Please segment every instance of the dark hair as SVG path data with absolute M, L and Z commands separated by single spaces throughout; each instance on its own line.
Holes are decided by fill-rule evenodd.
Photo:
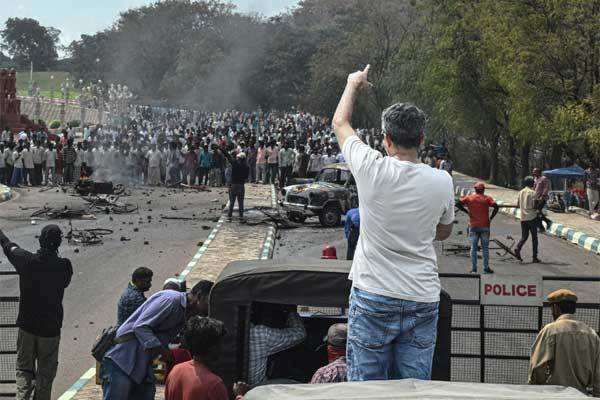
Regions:
M 528 176 L 523 179 L 523 186 L 526 187 L 533 188 L 534 186 L 535 181 L 533 177 L 532 176 Z
M 283 329 L 286 324 L 288 306 L 281 304 L 258 302 L 253 302 L 251 310 L 251 322 L 255 325 L 263 325 L 277 329 Z
M 208 297 L 209 294 L 213 286 L 213 283 L 209 281 L 205 280 L 202 280 L 197 283 L 194 286 L 191 290 L 191 294 L 196 297 L 199 298 L 203 298 Z
M 566 301 L 562 302 L 556 303 L 562 315 L 563 314 L 574 314 L 576 311 L 576 302 L 569 301 Z
M 415 106 L 409 103 L 397 103 L 385 109 L 382 113 L 382 130 L 384 134 L 389 136 L 393 144 L 397 146 L 409 149 L 414 148 L 418 148 L 420 144 L 426 121 L 426 114 L 421 110 Z
M 133 273 L 132 274 L 132 281 L 135 281 L 143 279 L 152 278 L 153 274 L 152 270 L 146 267 L 140 267 L 136 269 L 135 269 Z
M 207 317 L 193 316 L 186 323 L 183 335 L 185 345 L 191 353 L 194 358 L 205 356 L 213 354 L 221 339 L 226 333 L 225 325 L 221 321 Z

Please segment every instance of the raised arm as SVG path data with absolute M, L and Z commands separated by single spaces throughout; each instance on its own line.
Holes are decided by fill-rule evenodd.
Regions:
M 356 134 L 350 123 L 357 94 L 359 90 L 368 86 L 368 72 L 370 68 L 370 64 L 362 71 L 358 71 L 353 73 L 348 76 L 347 84 L 341 98 L 334 115 L 332 123 L 337 140 L 342 150 L 346 139 Z

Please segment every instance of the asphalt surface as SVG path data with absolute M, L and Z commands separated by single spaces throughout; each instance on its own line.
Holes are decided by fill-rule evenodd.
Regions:
M 61 256 L 70 258 L 75 269 L 71 284 L 65 293 L 64 306 L 65 316 L 62 333 L 58 372 L 53 389 L 53 398 L 57 398 L 94 364 L 90 352 L 92 343 L 102 329 L 116 322 L 116 304 L 134 269 L 141 266 L 149 267 L 154 271 L 153 286 L 148 295 L 160 290 L 164 280 L 182 271 L 195 253 L 200 242 L 205 239 L 221 214 L 221 209 L 227 201 L 224 189 L 214 189 L 210 192 L 183 191 L 174 189 L 141 187 L 131 189 L 131 196 L 120 197 L 120 201 L 139 205 L 139 211 L 131 214 L 109 215 L 97 212 L 97 220 L 72 220 L 73 228 L 110 228 L 115 232 L 105 237 L 103 244 L 90 246 L 73 245 L 63 242 L 60 251 Z M 52 207 L 83 207 L 87 204 L 80 198 L 68 195 L 56 189 L 40 193 L 39 188 L 21 188 L 13 200 L 0 204 L 0 227 L 10 239 L 24 248 L 35 251 L 39 247 L 36 236 L 45 224 L 56 223 L 66 232 L 69 228 L 67 220 L 41 220 L 32 225 L 30 216 L 34 209 L 47 204 Z M 18 296 L 18 277 L 0 277 L 0 292 L 2 296 Z M 160 218 L 161 215 L 192 218 L 192 220 L 169 220 Z M 0 269 L 6 270 L 10 264 L 1 253 Z M 130 240 L 121 242 L 121 236 Z
M 539 239 L 541 264 L 531 264 L 531 244 L 527 243 L 522 252 L 525 261 L 521 263 L 492 243 L 490 254 L 490 264 L 497 274 L 506 274 L 532 276 L 600 276 L 600 256 L 589 253 L 566 241 L 552 236 L 540 235 Z M 454 300 L 477 300 L 479 296 L 479 282 L 476 276 L 469 274 L 471 267 L 467 236 L 467 215 L 458 213 L 451 238 L 443 243 L 436 243 L 440 273 L 457 273 L 467 275 L 460 278 L 441 278 L 442 286 Z M 293 230 L 280 230 L 280 238 L 274 252 L 274 258 L 302 257 L 319 258 L 324 246 L 336 246 L 338 258 L 346 259 L 346 244 L 342 227 L 328 229 L 320 227 L 317 220 L 308 220 L 303 227 Z M 473 354 L 473 358 L 452 358 L 451 376 L 454 381 L 479 381 L 480 367 L 478 355 L 480 350 L 479 332 L 453 332 L 452 337 L 452 353 Z M 538 314 L 536 308 L 526 307 L 486 307 L 485 326 L 490 328 L 521 329 L 537 329 Z M 536 335 L 532 333 L 486 333 L 485 355 L 499 355 L 529 357 L 531 347 Z M 485 374 L 486 382 L 522 384 L 526 383 L 528 360 L 500 360 L 486 359 Z M 561 287 L 571 288 L 577 293 L 581 302 L 600 303 L 600 282 L 556 282 L 544 281 L 543 289 L 544 294 Z M 518 240 L 520 236 L 520 223 L 513 218 L 499 214 L 493 222 L 491 236 L 511 246 L 512 241 L 507 235 Z M 479 306 L 454 305 L 452 312 L 452 327 L 479 327 Z M 597 329 L 600 325 L 598 311 L 579 309 L 576 316 Z M 543 314 L 543 324 L 552 320 L 547 307 Z M 481 273 L 482 263 L 480 258 L 478 267 Z M 461 248 L 466 250 L 455 251 Z

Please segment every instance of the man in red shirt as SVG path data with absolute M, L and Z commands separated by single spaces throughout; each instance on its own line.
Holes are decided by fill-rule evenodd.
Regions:
M 483 258 L 484 273 L 494 273 L 489 267 L 489 249 L 490 223 L 498 212 L 499 207 L 491 197 L 484 194 L 485 186 L 484 182 L 478 182 L 474 185 L 475 193 L 462 197 L 456 204 L 458 208 L 468 213 L 470 218 L 469 225 L 469 237 L 471 244 L 471 254 L 472 268 L 471 273 L 477 273 L 477 261 L 478 243 L 481 242 Z M 490 218 L 489 211 L 490 206 L 494 210 Z M 468 212 L 464 207 L 468 207 Z
M 167 377 L 165 389 L 165 400 L 229 400 L 228 392 L 221 378 L 212 372 L 207 366 L 219 356 L 222 346 L 222 339 L 226 332 L 224 324 L 220 321 L 206 317 L 194 316 L 187 321 L 184 332 L 185 343 L 192 355 L 193 360 L 176 365 Z

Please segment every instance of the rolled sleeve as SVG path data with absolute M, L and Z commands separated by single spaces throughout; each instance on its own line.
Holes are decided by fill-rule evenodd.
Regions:
M 134 332 L 140 343 L 145 350 L 153 348 L 162 347 L 162 344 L 159 339 L 155 336 L 153 330 L 148 326 L 134 326 Z

